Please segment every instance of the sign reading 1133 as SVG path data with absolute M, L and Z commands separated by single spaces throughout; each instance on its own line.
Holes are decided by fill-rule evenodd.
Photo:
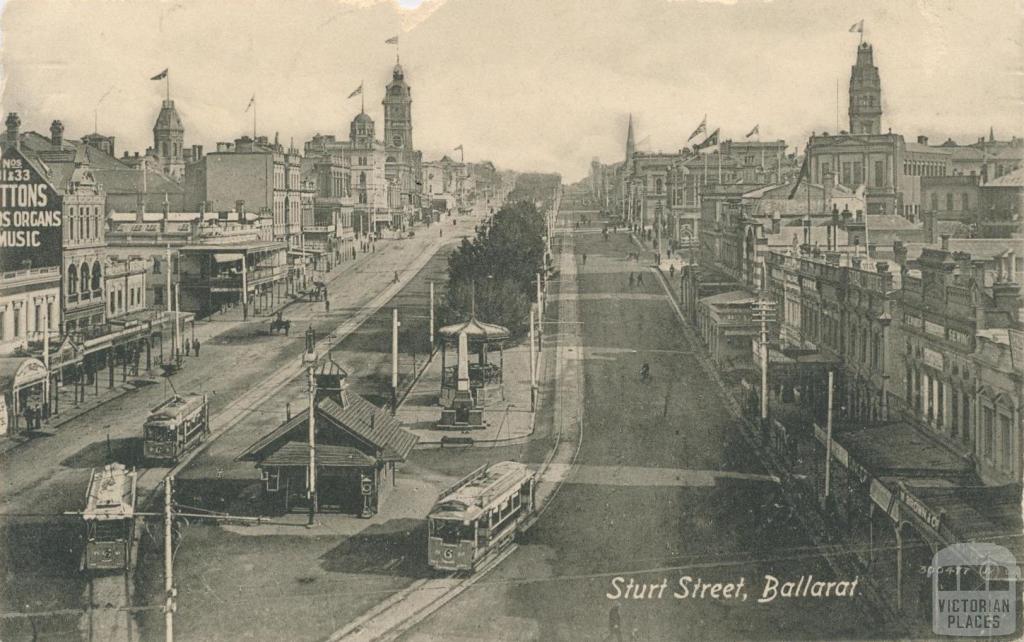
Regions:
M 12 147 L 7 147 L 0 158 L 0 271 L 7 272 L 32 268 L 61 266 L 62 226 L 62 197 L 25 157 L 22 152 Z

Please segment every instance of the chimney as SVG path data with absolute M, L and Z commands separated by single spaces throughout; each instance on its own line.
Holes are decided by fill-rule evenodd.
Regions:
M 993 285 L 992 290 L 995 308 L 1007 312 L 1015 324 L 1021 319 L 1021 307 L 1024 302 L 1021 298 L 1020 285 L 1003 280 L 1005 281 Z
M 241 219 L 241 215 L 244 214 L 244 210 L 245 200 L 236 200 L 235 205 L 236 210 L 239 214 Z
M 884 261 L 880 261 L 875 263 L 876 271 L 881 279 L 883 291 L 888 291 L 892 289 L 893 280 L 893 276 L 889 269 L 888 263 Z
M 901 240 L 897 240 L 893 242 L 893 253 L 895 262 L 901 266 L 901 269 L 906 269 L 907 265 L 908 250 Z
M 941 234 L 941 249 L 945 251 L 949 251 L 949 246 L 950 234 L 943 233 L 945 234 Z
M 17 113 L 18 112 L 9 112 L 5 122 L 6 124 L 6 141 L 16 149 L 20 149 L 20 144 L 19 131 L 21 120 Z
M 772 215 L 771 228 L 772 234 L 778 235 L 781 231 L 781 214 L 777 212 Z
M 63 138 L 64 126 L 60 120 L 53 120 L 50 127 L 51 137 L 51 143 L 56 147 L 61 148 L 63 144 Z
M 919 135 L 917 139 L 918 144 L 924 145 L 928 145 L 928 138 L 927 136 Z
M 922 212 L 922 221 L 925 238 L 925 242 L 930 245 L 936 243 L 935 226 L 936 212 L 926 210 Z

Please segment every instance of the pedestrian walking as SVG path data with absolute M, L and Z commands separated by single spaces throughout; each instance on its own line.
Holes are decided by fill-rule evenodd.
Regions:
M 582 257 L 582 261 L 583 265 L 585 265 L 587 260 L 587 254 L 585 253 L 583 253 Z
M 439 238 L 443 238 L 443 229 L 439 229 Z
M 183 347 L 185 356 L 189 356 L 190 350 L 190 343 L 187 339 L 182 343 L 184 343 Z
M 609 611 L 609 621 L 608 625 L 609 629 L 609 638 L 617 640 L 617 642 L 622 642 L 621 627 L 621 618 L 619 606 L 617 603 L 612 605 Z
M 643 274 L 642 272 L 637 274 L 637 285 L 642 285 L 643 283 Z
M 397 284 L 399 282 L 399 278 L 398 273 L 397 271 L 394 272 L 393 283 Z
M 633 287 L 635 283 L 635 278 L 633 273 L 629 273 L 629 283 L 630 287 Z
M 196 357 L 198 357 L 200 353 L 200 342 L 198 338 L 194 338 L 196 339 L 193 339 L 193 350 L 195 354 Z
M 675 272 L 675 267 L 673 263 L 671 266 L 670 264 L 670 278 L 674 278 Z
M 355 248 L 353 246 L 352 251 L 352 259 L 355 260 L 357 256 L 357 253 Z
M 330 312 L 330 300 L 325 295 L 324 300 L 325 308 L 325 312 Z

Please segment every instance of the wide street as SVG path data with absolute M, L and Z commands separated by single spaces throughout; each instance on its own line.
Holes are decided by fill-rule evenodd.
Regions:
M 170 384 L 165 379 L 111 401 L 0 456 L 0 540 L 5 542 L 0 560 L 6 578 L 0 594 L 0 610 L 41 612 L 86 607 L 86 580 L 78 569 L 81 550 L 81 519 L 61 513 L 82 510 L 90 470 L 112 460 L 141 467 L 141 425 L 148 411 L 173 393 Z M 443 225 L 419 226 L 413 239 L 377 242 L 376 252 L 342 264 L 328 279 L 332 306 L 328 314 L 321 303 L 296 303 L 288 307 L 284 316 L 292 321 L 290 337 L 267 334 L 268 319 L 260 317 L 245 323 L 217 321 L 196 327 L 203 340 L 201 357 L 187 357 L 185 367 L 173 377 L 173 387 L 182 392 L 199 391 L 209 394 L 213 420 L 244 392 L 265 380 L 283 365 L 299 361 L 304 330 L 311 325 L 321 338 L 345 322 L 391 285 L 396 271 L 404 282 L 414 276 L 410 267 L 418 259 L 446 247 L 423 270 L 439 277 L 444 268 L 444 256 L 464 234 L 472 234 L 473 218 L 454 227 L 447 220 Z M 346 363 L 359 383 L 354 389 L 376 401 L 386 399 L 387 339 L 373 316 L 354 335 L 367 357 Z M 63 639 L 77 635 L 77 614 L 33 618 L 32 622 L 4 619 L 1 637 L 9 640 L 36 634 Z M 243 440 L 284 418 L 283 400 L 301 394 L 301 385 L 290 385 L 280 391 L 281 403 L 272 416 L 244 421 L 228 434 L 240 433 Z M 139 484 L 143 497 L 160 482 L 161 469 L 144 470 Z M 395 298 L 393 305 L 410 305 L 422 317 L 427 298 L 421 285 L 413 302 Z M 404 354 L 400 363 L 403 381 L 413 376 L 412 354 Z M 410 320 L 404 330 L 412 335 L 419 324 L 426 335 L 426 320 Z
M 784 508 L 775 508 L 777 486 L 748 448 L 713 382 L 704 374 L 684 333 L 656 273 L 644 267 L 651 262 L 651 251 L 643 252 L 639 264 L 624 257 L 637 248 L 622 230 L 604 242 L 598 226 L 569 232 L 574 213 L 564 211 L 562 234 L 572 233 L 579 279 L 578 315 L 581 326 L 579 351 L 585 378 L 582 444 L 577 461 L 538 523 L 519 542 L 519 547 L 502 565 L 404 636 L 409 640 L 489 639 L 586 640 L 615 639 L 609 623 L 617 604 L 622 639 L 832 639 L 880 636 L 869 609 L 859 598 L 782 598 L 759 604 L 769 574 L 786 583 L 811 574 L 814 580 L 856 580 L 852 577 L 836 577 Z M 681 577 L 695 581 L 744 583 L 746 599 L 674 598 Z M 611 599 L 629 583 L 667 584 L 665 591 L 650 590 L 644 599 Z M 650 364 L 652 379 L 642 382 L 638 374 L 642 363 Z M 644 273 L 644 284 L 630 287 L 628 273 Z

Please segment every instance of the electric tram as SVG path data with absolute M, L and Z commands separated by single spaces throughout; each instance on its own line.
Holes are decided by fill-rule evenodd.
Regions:
M 209 412 L 207 396 L 198 394 L 188 394 L 174 396 L 152 410 L 144 423 L 143 454 L 147 461 L 174 463 L 185 453 L 198 445 L 209 432 Z
M 440 494 L 428 517 L 428 563 L 434 569 L 446 571 L 474 571 L 485 558 L 512 542 L 517 532 L 536 510 L 535 496 L 536 476 L 524 463 L 506 461 L 482 466 Z
M 82 514 L 85 526 L 86 541 L 82 567 L 89 571 L 127 570 L 129 563 L 134 533 L 134 522 L 136 494 L 136 473 L 117 463 L 112 463 L 99 470 L 93 469 L 87 495 L 87 505 Z

